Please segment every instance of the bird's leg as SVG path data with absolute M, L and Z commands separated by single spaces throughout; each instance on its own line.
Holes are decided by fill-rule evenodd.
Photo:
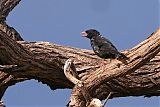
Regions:
M 109 62 L 105 59 L 104 58 L 102 64 L 101 62 L 101 67 L 103 67 L 103 72 L 105 69 L 105 65 L 109 64 L 107 63 Z

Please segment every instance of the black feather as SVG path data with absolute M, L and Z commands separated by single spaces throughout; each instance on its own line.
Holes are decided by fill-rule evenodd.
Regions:
M 97 55 L 102 58 L 114 58 L 118 59 L 122 60 L 120 59 L 126 60 L 128 59 L 125 55 L 119 52 L 118 51 L 114 45 L 107 39 L 102 36 L 101 35 L 97 30 L 92 29 L 84 31 L 88 34 L 87 35 L 86 37 L 90 39 L 91 47 L 92 45 L 93 50 L 96 54 Z

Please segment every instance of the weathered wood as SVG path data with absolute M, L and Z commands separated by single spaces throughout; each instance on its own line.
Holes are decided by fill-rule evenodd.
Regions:
M 86 79 L 82 80 L 84 82 L 87 92 L 93 97 L 91 98 L 98 97 L 95 95 L 94 97 L 95 92 L 101 84 L 103 84 L 108 82 L 111 80 L 117 81 L 118 83 L 117 78 L 121 77 L 125 77 L 127 73 L 128 75 L 135 71 L 144 65 L 148 62 L 160 52 L 160 29 L 147 39 L 135 47 L 131 49 L 126 52 L 127 57 L 130 59 L 127 65 L 115 60 L 110 63 L 103 66 L 96 70 L 91 72 L 90 74 Z M 74 102 L 76 107 L 85 107 L 85 102 L 82 97 L 81 91 L 78 87 L 74 87 L 71 98 L 76 100 Z M 127 89 L 124 91 L 124 88 L 125 80 L 124 83 L 118 84 L 121 85 L 118 89 L 121 88 L 121 91 L 116 89 L 109 86 L 107 89 L 108 89 L 108 92 L 114 92 L 116 93 L 112 96 L 119 96 L 119 93 L 123 93 L 124 92 L 126 91 L 128 92 L 124 94 L 134 94 L 129 91 Z M 148 92 L 144 91 L 146 88 L 150 88 L 147 83 L 146 87 L 144 84 L 140 84 L 139 85 L 134 87 L 134 88 L 136 87 L 136 91 L 140 91 L 141 89 L 141 95 L 143 92 L 143 95 L 151 94 L 152 92 L 153 91 Z M 155 81 L 159 80 L 158 81 L 160 80 L 159 78 L 153 79 L 153 77 L 147 77 L 151 79 L 150 81 L 154 83 L 158 83 Z M 155 85 L 156 90 L 157 88 L 160 89 L 160 83 L 156 84 Z M 157 95 L 160 95 L 160 93 L 158 89 Z M 139 93 L 133 93 L 136 95 L 138 96 Z M 140 85 L 141 85 L 141 88 L 137 88 Z M 159 74 L 155 74 L 158 76 L 159 76 Z M 144 90 L 142 91 L 142 86 Z M 71 101 L 72 105 L 74 104 Z M 155 88 L 151 87 L 153 88 L 152 90 Z M 158 66 L 159 68 L 159 65 Z M 106 91 L 107 93 L 107 90 Z M 98 93 L 97 94 L 98 96 Z M 75 102 L 76 101 L 78 102 Z
M 93 51 L 89 50 L 81 49 L 58 45 L 46 42 L 26 42 L 21 40 L 23 40 L 18 32 L 13 28 L 7 25 L 5 21 L 9 13 L 21 0 L 1 0 L 0 3 L 0 97 L 1 99 L 5 91 L 8 87 L 15 84 L 15 83 L 27 80 L 34 79 L 38 80 L 47 85 L 52 89 L 67 88 L 73 88 L 72 94 L 71 98 L 75 99 L 75 102 L 70 102 L 80 107 L 85 107 L 87 102 L 85 101 L 84 96 L 81 92 L 82 90 L 70 82 L 65 76 L 63 72 L 63 67 L 66 60 L 70 58 L 74 60 L 75 67 L 81 80 L 84 84 L 86 91 L 92 98 L 105 99 L 108 94 L 112 91 L 115 93 L 110 98 L 118 97 L 133 96 L 160 96 L 160 33 L 160 28 L 147 39 L 135 47 L 131 49 L 127 50 L 122 53 L 126 54 L 130 58 L 129 63 L 125 65 L 117 60 L 105 60 L 106 65 L 102 67 L 103 60 L 95 55 Z
M 73 88 L 74 85 L 66 78 L 63 72 L 63 68 L 64 64 L 67 59 L 72 58 L 73 60 L 79 75 L 82 81 L 89 83 L 85 86 L 93 86 L 89 92 L 92 96 L 101 99 L 105 99 L 108 94 L 109 94 L 110 90 L 117 92 L 117 93 L 112 95 L 112 97 L 137 96 L 159 96 L 160 94 L 159 90 L 160 78 L 159 80 L 160 74 L 160 53 L 153 50 L 157 50 L 159 45 L 159 39 L 160 35 L 159 30 L 150 37 L 151 38 L 155 37 L 153 41 L 146 40 L 140 44 L 133 48 L 124 52 L 130 59 L 130 63 L 124 66 L 120 61 L 116 60 L 111 60 L 113 61 L 107 60 L 105 62 L 107 67 L 101 66 L 104 60 L 103 60 L 95 55 L 92 50 L 88 50 L 75 48 L 53 44 L 48 42 L 27 42 L 23 41 L 17 42 L 9 38 L 6 34 L 1 31 L 0 34 L 0 65 L 17 65 L 17 67 L 0 72 L 0 87 L 13 85 L 18 82 L 31 79 L 35 79 L 49 85 L 52 89 L 65 88 Z M 110 79 L 106 79 L 103 76 L 109 75 L 102 74 L 107 72 L 111 68 L 116 68 L 115 72 L 119 71 L 121 68 L 123 72 L 125 66 L 132 66 L 129 64 L 136 64 L 133 62 L 137 60 L 144 61 L 144 64 L 140 63 L 140 66 L 132 69 L 132 73 L 125 76 L 125 72 L 123 75 L 118 75 L 117 79 L 110 77 Z M 102 76 L 103 83 L 99 82 L 95 83 L 92 77 L 96 79 L 96 75 L 100 79 L 102 79 L 98 76 Z M 141 48 L 141 46 L 146 45 L 146 47 L 148 43 L 149 48 Z M 97 70 L 102 73 L 95 75 Z M 153 53 L 149 56 L 144 53 Z M 154 58 L 147 63 L 152 56 Z M 143 57 L 137 57 L 141 55 Z M 146 57 L 150 58 L 146 60 Z M 103 72 L 102 70 L 108 70 Z M 155 58 L 153 55 L 156 55 Z M 114 64 L 118 63 L 118 65 Z
M 17 31 L 12 27 L 11 27 L 8 25 L 7 24 L 5 21 L 6 21 L 6 18 L 11 11 L 21 0 L 0 0 L 0 30 L 1 30 L 7 34 L 8 36 L 14 40 L 19 41 L 23 41 L 23 39 Z
M 65 63 L 64 68 L 64 73 L 67 79 L 73 83 L 74 85 L 78 85 L 79 87 L 83 86 L 83 83 L 80 79 L 77 72 L 74 64 L 73 65 L 73 60 L 72 59 L 68 59 Z
M 0 21 L 4 20 L 2 21 L 6 20 L 6 18 L 8 15 L 13 9 L 21 0 L 0 0 Z
M 45 60 L 46 55 L 45 54 L 42 59 L 40 55 L 38 58 L 27 49 L 23 47 L 18 43 L 10 38 L 4 33 L 1 30 L 0 35 L 0 64 L 3 65 L 17 65 L 17 67 L 15 67 L 12 69 L 5 70 L 1 77 L 0 78 L 1 85 L 0 86 L 5 84 L 8 85 L 11 83 L 15 83 L 18 81 L 26 80 L 26 78 L 29 79 L 37 79 L 41 78 L 42 82 L 45 82 L 45 76 L 49 75 L 48 76 L 48 80 L 46 81 L 49 86 L 50 84 L 53 89 L 55 84 L 56 88 L 61 87 L 61 88 L 66 87 L 71 87 L 72 85 L 69 81 L 67 85 L 65 82 L 67 80 L 64 75 L 62 67 L 62 62 L 59 61 L 61 60 L 54 58 L 56 57 L 52 57 L 50 61 L 50 59 L 47 60 L 50 62 L 46 62 L 46 58 Z M 7 75 L 11 77 L 10 79 L 6 78 L 6 74 Z M 42 74 L 39 72 L 43 72 Z M 35 73 L 37 72 L 38 74 Z M 48 82 L 51 81 L 53 82 Z M 48 74 L 46 75 L 44 74 Z M 26 76 L 27 75 L 29 76 Z M 59 84 L 60 83 L 62 84 Z

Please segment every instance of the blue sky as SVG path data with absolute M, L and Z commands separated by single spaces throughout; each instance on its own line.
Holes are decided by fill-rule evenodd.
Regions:
M 58 44 L 80 48 L 91 49 L 90 45 L 88 40 L 81 37 L 80 32 L 90 28 L 94 28 L 100 31 L 104 36 L 112 41 L 119 50 L 123 50 L 128 49 L 134 46 L 146 38 L 154 31 L 159 27 L 159 0 L 78 0 L 46 0 L 48 1 L 40 0 L 22 0 L 18 6 L 13 10 L 7 19 L 8 24 L 14 27 L 22 36 L 26 41 L 47 41 Z M 39 83 L 35 80 L 30 80 L 15 85 L 8 88 L 3 98 L 7 106 L 8 107 L 64 107 L 68 100 L 70 96 L 71 90 L 67 89 L 53 91 L 49 89 L 46 85 Z M 126 98 L 116 98 L 109 101 L 107 107 L 160 107 L 160 98 L 158 97 L 147 98 L 139 97 L 128 97 Z

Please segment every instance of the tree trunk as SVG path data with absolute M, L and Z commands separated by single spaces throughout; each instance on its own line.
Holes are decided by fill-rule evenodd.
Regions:
M 97 98 L 101 100 L 106 98 L 106 97 L 110 92 L 114 92 L 110 98 L 132 96 L 147 96 L 147 97 L 160 95 L 160 29 L 159 29 L 148 37 L 148 38 L 136 46 L 123 52 L 129 59 L 127 64 L 123 64 L 123 63 L 115 59 L 110 61 L 109 59 L 104 60 L 96 56 L 92 50 L 81 49 L 64 46 L 59 45 L 47 42 L 26 42 L 21 40 L 23 40 L 17 31 L 11 27 L 8 26 L 5 22 L 6 17 L 9 13 L 21 0 L 1 0 L 0 3 L 0 39 L 0 97 L 1 99 L 6 89 L 10 86 L 15 84 L 15 83 L 27 80 L 34 79 L 38 80 L 47 85 L 53 90 L 63 88 L 73 88 L 71 99 L 71 103 L 75 106 L 85 107 L 87 102 L 84 100 L 84 96 L 82 93 L 82 89 L 77 86 L 74 87 L 74 84 L 68 80 L 64 74 L 63 69 L 66 59 L 72 59 L 77 71 L 81 81 L 83 81 L 87 93 L 93 98 Z M 101 66 L 104 61 L 106 65 Z M 72 100 L 75 99 L 75 102 Z

